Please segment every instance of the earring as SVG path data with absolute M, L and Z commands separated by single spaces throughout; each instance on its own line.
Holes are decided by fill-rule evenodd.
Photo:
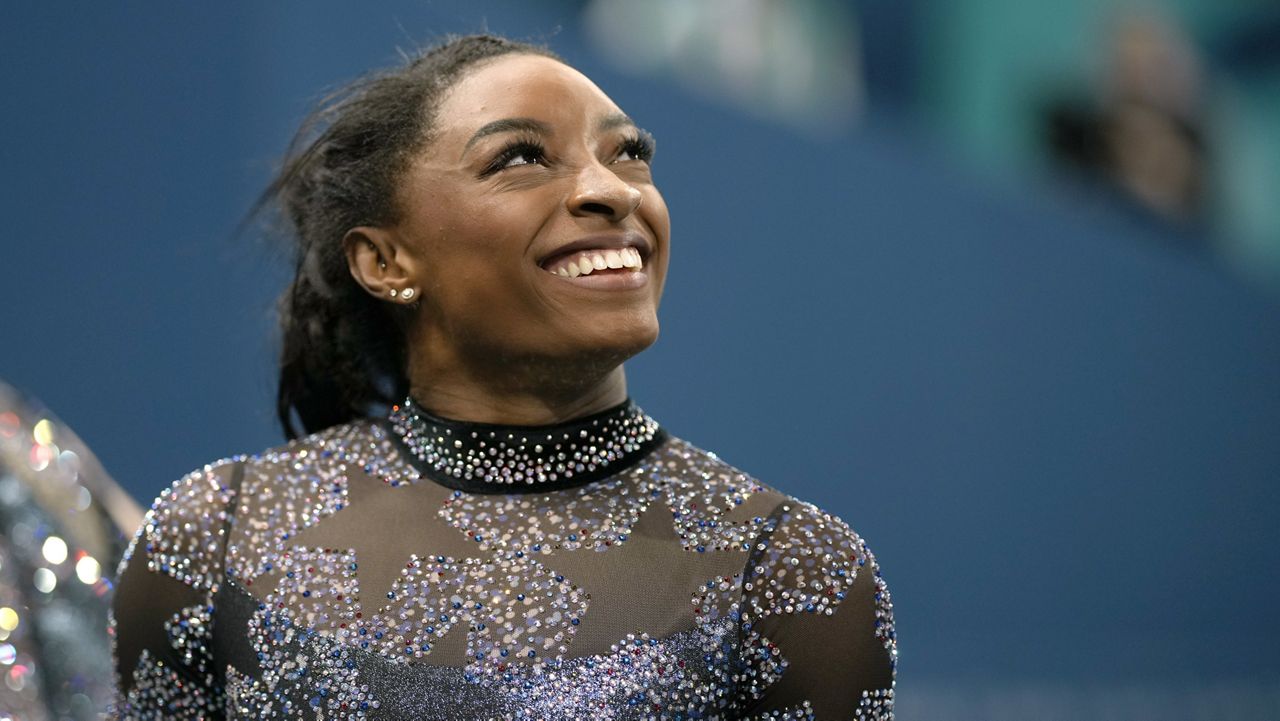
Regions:
M 379 268 L 384 270 L 388 267 L 387 266 L 385 261 L 379 261 Z
M 413 298 L 416 292 L 414 288 L 406 288 L 401 292 L 401 296 L 405 301 L 409 300 Z
M 389 292 L 391 297 L 394 298 L 398 296 L 398 290 L 393 288 Z

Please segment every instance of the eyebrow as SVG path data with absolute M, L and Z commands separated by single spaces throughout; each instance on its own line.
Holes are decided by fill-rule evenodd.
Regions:
M 522 117 L 498 119 L 486 124 L 477 130 L 469 140 L 464 148 L 462 155 L 465 155 L 472 145 L 484 137 L 498 133 L 520 131 L 542 134 L 549 134 L 550 128 L 547 124 L 532 118 Z
M 496 120 L 488 123 L 477 130 L 468 141 L 463 150 L 463 157 L 475 143 L 487 136 L 507 132 L 530 132 L 545 135 L 551 132 L 550 126 L 543 122 L 532 118 L 522 117 L 515 117 Z M 634 121 L 628 116 L 622 113 L 612 113 L 601 118 L 597 123 L 597 130 L 602 132 L 622 127 L 636 127 Z
M 603 117 L 597 124 L 597 131 L 606 131 L 615 129 L 621 127 L 637 127 L 634 121 L 628 116 L 622 113 L 613 113 Z

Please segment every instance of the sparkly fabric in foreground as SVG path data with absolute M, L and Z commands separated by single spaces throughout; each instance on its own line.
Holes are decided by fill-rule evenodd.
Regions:
M 364 422 L 336 427 L 261 455 L 220 462 L 187 476 L 157 500 L 122 569 L 116 604 L 122 718 L 614 719 L 891 719 L 896 652 L 890 599 L 872 554 L 843 521 L 759 483 L 705 452 L 669 436 L 628 404 L 603 415 L 550 429 L 482 427 L 432 419 L 429 434 L 451 442 L 421 454 L 424 425 Z
M 112 695 L 110 644 L 107 627 L 111 583 L 108 577 L 128 538 L 119 529 L 126 522 L 131 530 L 140 516 L 76 435 L 36 402 L 0 383 L 0 718 L 25 721 L 97 719 Z M 107 503 L 107 498 L 123 502 L 123 508 Z

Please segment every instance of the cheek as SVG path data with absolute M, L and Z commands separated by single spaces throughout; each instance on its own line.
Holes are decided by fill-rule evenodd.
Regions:
M 529 299 L 513 302 L 516 297 L 524 295 L 529 285 L 524 278 L 531 241 L 539 226 L 529 207 L 513 198 L 499 198 L 491 202 L 468 202 L 464 199 L 444 200 L 431 222 L 425 225 L 421 247 L 425 276 L 435 292 L 437 302 L 445 311 L 467 313 L 486 304 L 505 306 L 510 313 L 530 304 Z
M 663 197 L 655 187 L 651 186 L 643 193 L 639 211 L 642 220 L 652 229 L 659 244 L 665 247 L 669 243 L 670 227 L 669 213 Z
M 662 284 L 666 273 L 670 255 L 670 220 L 668 210 L 662 195 L 655 188 L 643 196 L 640 212 L 642 219 L 651 229 L 656 239 L 658 252 L 654 266 L 658 282 L 657 292 L 661 294 Z
M 478 261 L 495 252 L 494 246 L 500 244 L 503 234 L 503 225 L 499 211 L 492 203 L 481 203 L 463 193 L 436 193 L 422 197 L 414 229 L 420 239 L 419 245 L 425 266 L 437 270 L 448 270 L 451 266 Z

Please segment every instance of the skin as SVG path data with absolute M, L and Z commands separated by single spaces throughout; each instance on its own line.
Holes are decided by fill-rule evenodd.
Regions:
M 649 166 L 626 142 L 638 133 L 614 102 L 580 72 L 550 58 L 513 54 L 479 64 L 453 86 L 439 105 L 433 136 L 410 165 L 399 185 L 400 218 L 393 226 L 353 228 L 343 240 L 353 277 L 376 298 L 407 305 L 408 373 L 413 397 L 438 416 L 479 422 L 524 425 L 552 424 L 591 414 L 622 402 L 628 396 L 622 362 L 654 343 L 658 333 L 657 311 L 666 275 L 670 229 L 668 210 L 652 179 Z M 569 243 L 590 237 L 617 243 L 624 236 L 645 246 L 643 283 L 619 284 L 574 282 L 548 272 L 539 263 Z M 540 142 L 546 154 L 501 155 L 520 139 Z M 502 128 L 493 122 L 515 118 L 536 121 L 539 130 Z M 399 295 L 407 288 L 415 289 L 412 302 Z M 496 160 L 506 157 L 507 165 L 491 173 Z

